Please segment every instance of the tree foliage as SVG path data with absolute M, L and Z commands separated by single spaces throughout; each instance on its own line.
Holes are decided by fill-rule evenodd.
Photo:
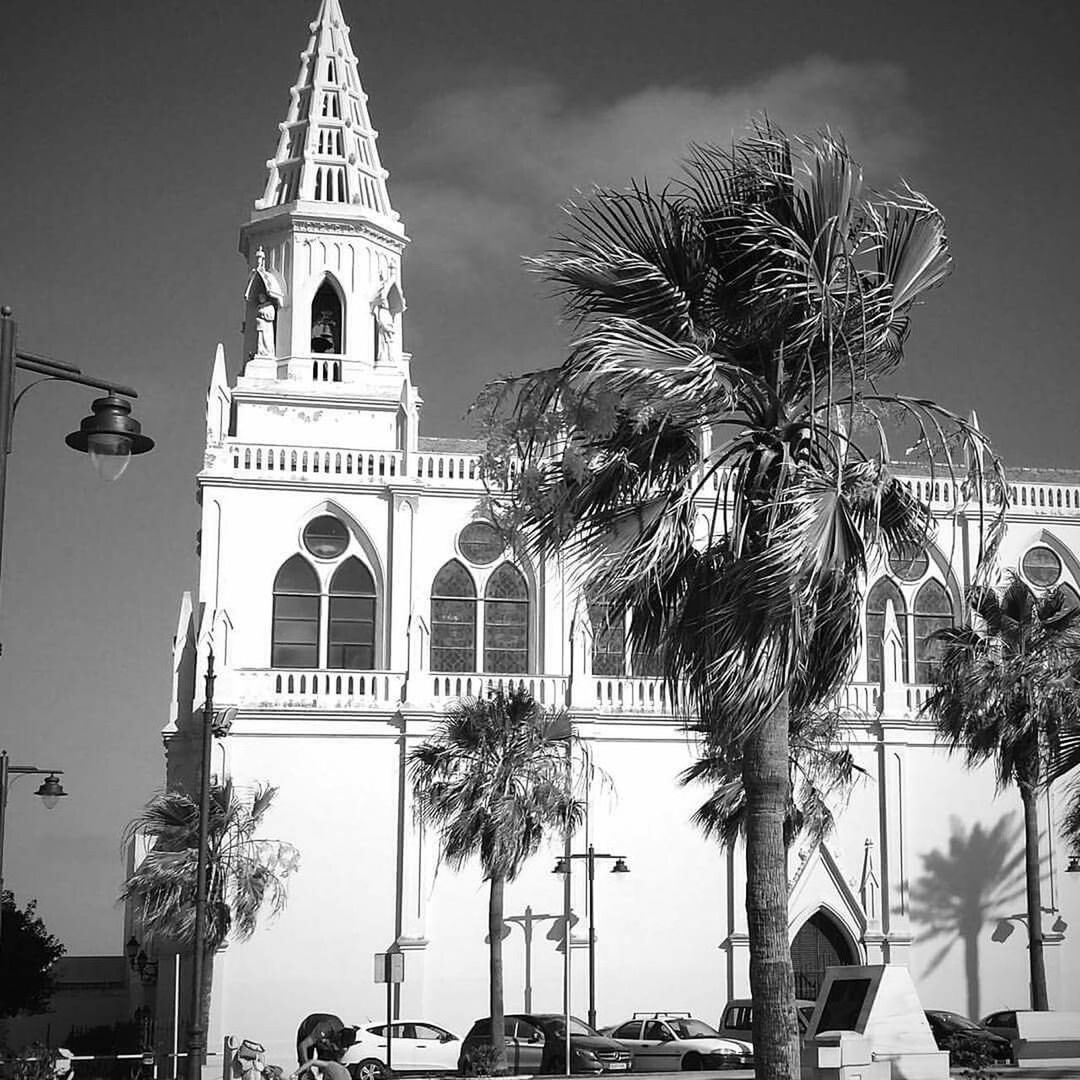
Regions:
M 47 1011 L 54 987 L 52 967 L 66 951 L 62 943 L 48 931 L 37 911 L 36 900 L 31 900 L 20 909 L 12 891 L 4 890 L 0 899 L 0 970 L 3 974 L 0 984 L 0 1017 L 11 1017 L 21 1013 L 39 1013 Z
M 286 841 L 258 838 L 257 833 L 278 789 L 259 785 L 249 792 L 240 792 L 229 782 L 211 785 L 208 830 L 207 936 L 208 950 L 217 950 L 230 936 L 242 941 L 253 934 L 261 913 L 277 914 L 286 906 L 288 877 L 298 868 L 299 852 Z M 121 898 L 134 903 L 147 941 L 191 947 L 194 937 L 199 811 L 198 800 L 180 790 L 158 791 L 127 827 L 128 839 L 140 833 L 151 842 L 147 854 L 124 884 Z
M 767 122 L 732 147 L 692 147 L 683 176 L 658 192 L 642 182 L 623 190 L 601 189 L 568 208 L 568 232 L 531 265 L 558 290 L 576 334 L 561 365 L 492 384 L 477 406 L 490 432 L 485 469 L 508 531 L 538 559 L 556 554 L 614 611 L 628 612 L 632 646 L 660 655 L 669 689 L 711 751 L 740 752 L 747 800 L 748 917 L 759 1076 L 779 1078 L 799 1073 L 792 969 L 782 970 L 787 937 L 784 813 L 788 803 L 788 722 L 827 703 L 850 676 L 859 636 L 860 593 L 868 564 L 882 546 L 924 545 L 934 520 L 894 473 L 887 432 L 903 417 L 914 457 L 934 476 L 960 481 L 983 548 L 991 548 L 997 531 L 982 515 L 984 438 L 965 421 L 928 401 L 881 393 L 877 382 L 900 365 L 914 305 L 949 273 L 950 261 L 942 216 L 924 196 L 906 187 L 883 196 L 864 189 L 860 167 L 840 138 L 828 133 L 798 142 Z

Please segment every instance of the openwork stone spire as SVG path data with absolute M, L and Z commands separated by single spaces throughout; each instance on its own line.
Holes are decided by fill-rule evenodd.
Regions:
M 257 212 L 300 203 L 317 203 L 322 211 L 351 210 L 400 232 L 397 215 L 391 207 L 386 186 L 387 171 L 381 167 L 376 144 L 377 132 L 372 128 L 367 109 L 367 97 L 360 82 L 358 64 L 338 0 L 321 0 L 319 12 L 310 26 L 311 36 L 303 53 L 297 82 L 290 90 L 291 99 L 287 119 L 278 126 L 281 132 L 275 156 L 267 162 L 269 172 L 264 195 L 254 203 Z

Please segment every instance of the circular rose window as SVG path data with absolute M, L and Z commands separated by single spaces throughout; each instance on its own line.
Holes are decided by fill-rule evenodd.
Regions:
M 1047 587 L 1056 584 L 1060 578 L 1062 569 L 1061 561 L 1057 554 L 1049 548 L 1044 546 L 1040 546 L 1031 549 L 1023 556 L 1022 569 L 1025 576 L 1032 584 L 1042 587 Z
M 505 544 L 502 536 L 494 526 L 486 522 L 471 522 L 461 531 L 458 542 L 461 553 L 472 563 L 485 566 L 499 558 L 505 549 Z
M 328 559 L 336 557 L 343 553 L 348 545 L 349 534 L 344 524 L 338 519 L 329 515 L 324 515 L 311 520 L 303 531 L 303 542 L 308 551 L 317 558 Z
M 920 580 L 928 570 L 929 560 L 926 551 L 910 543 L 905 543 L 890 551 L 888 558 L 890 567 L 893 573 L 903 581 L 912 582 Z

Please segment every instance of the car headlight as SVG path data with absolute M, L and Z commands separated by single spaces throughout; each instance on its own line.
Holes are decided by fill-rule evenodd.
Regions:
M 574 1053 L 576 1056 L 587 1062 L 598 1062 L 596 1055 L 591 1051 L 587 1049 L 579 1049 L 575 1048 Z

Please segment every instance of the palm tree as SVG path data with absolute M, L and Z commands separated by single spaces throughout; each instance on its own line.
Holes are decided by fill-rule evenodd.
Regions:
M 508 499 L 504 519 L 538 558 L 561 552 L 613 611 L 629 611 L 632 644 L 659 653 L 672 695 L 701 721 L 706 748 L 740 746 L 747 805 L 747 904 L 758 1077 L 798 1077 L 798 1034 L 788 940 L 785 811 L 788 801 L 788 719 L 830 699 L 848 676 L 856 653 L 860 591 L 868 557 L 881 543 L 924 545 L 930 515 L 892 474 L 882 415 L 892 409 L 911 422 L 932 467 L 951 471 L 952 455 L 965 443 L 975 472 L 972 497 L 981 498 L 981 435 L 929 402 L 879 394 L 876 383 L 901 361 L 913 303 L 948 274 L 950 263 L 941 214 L 910 188 L 884 197 L 864 192 L 860 168 L 840 138 L 827 134 L 796 144 L 767 123 L 732 148 L 692 147 L 684 179 L 656 193 L 645 184 L 600 191 L 568 210 L 570 227 L 554 249 L 531 264 L 559 290 L 578 333 L 561 366 L 492 384 L 476 407 L 490 427 L 486 468 L 495 498 Z
M 502 954 L 504 888 L 538 850 L 549 829 L 571 834 L 584 818 L 585 804 L 575 793 L 568 740 L 573 738 L 565 713 L 546 713 L 526 689 L 493 690 L 486 698 L 463 698 L 449 709 L 432 736 L 410 753 L 410 772 L 420 820 L 438 831 L 442 856 L 455 870 L 477 856 L 485 879 L 490 883 L 488 924 L 491 1024 L 495 1072 L 505 1072 L 504 1004 Z
M 923 710 L 935 720 L 939 736 L 955 751 L 962 752 L 969 767 L 992 762 L 1000 790 L 1015 785 L 1019 791 L 1024 817 L 1026 895 L 1032 1010 L 1048 1010 L 1042 931 L 1038 797 L 1060 763 L 1058 751 L 1062 734 L 1075 727 L 1080 703 L 1080 687 L 1074 673 L 1080 658 L 1080 608 L 1072 607 L 1064 591 L 1054 588 L 1039 595 L 1015 575 L 1000 594 L 982 585 L 969 590 L 968 603 L 974 619 L 971 625 L 938 631 L 943 653 L 934 675 L 934 689 Z
M 276 916 L 285 908 L 287 878 L 298 868 L 299 852 L 288 842 L 256 837 L 278 789 L 260 785 L 249 791 L 239 792 L 230 781 L 210 784 L 208 831 L 206 952 L 203 969 L 203 1031 L 209 1023 L 214 953 L 230 939 L 247 940 L 255 931 L 259 917 L 265 910 Z M 148 852 L 123 885 L 121 899 L 132 904 L 146 941 L 191 949 L 195 939 L 195 905 L 199 826 L 199 800 L 178 789 L 156 792 L 124 831 L 128 841 L 139 835 L 151 842 Z

